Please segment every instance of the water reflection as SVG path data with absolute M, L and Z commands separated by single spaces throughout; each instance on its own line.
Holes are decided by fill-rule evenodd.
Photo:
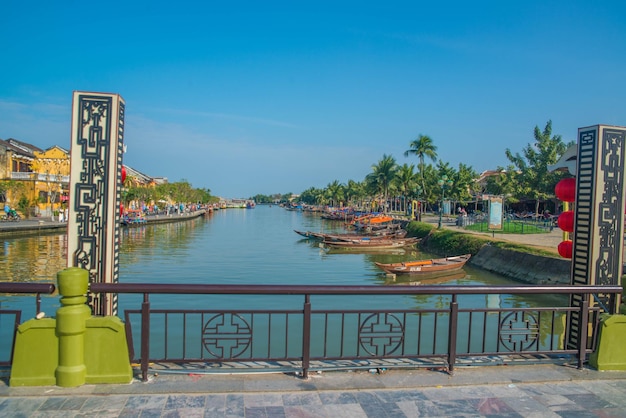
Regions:
M 5 239 L 2 243 L 2 250 L 0 260 L 0 278 L 4 281 L 27 282 L 36 281 L 50 282 L 55 281 L 57 272 L 66 267 L 67 253 L 67 234 L 45 235 L 35 237 Z

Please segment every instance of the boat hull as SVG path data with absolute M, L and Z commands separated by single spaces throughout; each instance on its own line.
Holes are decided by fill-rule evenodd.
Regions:
M 431 276 L 449 273 L 462 269 L 470 258 L 471 254 L 465 254 L 465 255 L 428 260 L 419 260 L 400 263 L 385 264 L 376 262 L 375 265 L 388 274 L 403 274 L 410 275 Z
M 368 239 L 346 240 L 335 241 L 325 240 L 320 244 L 324 246 L 333 249 L 347 249 L 354 250 L 365 249 L 376 250 L 380 249 L 382 250 L 386 249 L 403 248 L 413 246 L 419 243 L 420 239 L 414 238 L 409 238 L 405 239 Z

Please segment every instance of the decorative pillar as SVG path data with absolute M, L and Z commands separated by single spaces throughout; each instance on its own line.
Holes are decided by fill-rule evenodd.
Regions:
M 571 279 L 571 285 L 621 285 L 624 236 L 625 178 L 626 128 L 602 125 L 597 125 L 578 129 L 577 182 L 574 218 Z M 573 312 L 570 319 L 569 346 L 573 345 L 581 331 L 578 312 Z M 598 302 L 603 303 L 606 308 L 616 310 L 619 305 L 619 299 L 613 307 L 608 305 L 608 295 L 599 295 Z M 570 302 L 572 307 L 581 307 L 583 296 L 575 295 Z
M 116 283 L 119 278 L 119 241 L 122 163 L 125 103 L 119 94 L 96 93 L 75 91 L 73 97 L 71 140 L 71 163 L 68 232 L 68 266 L 83 268 L 89 272 L 89 281 L 99 283 Z M 117 311 L 117 295 L 93 295 L 90 302 L 94 315 L 115 315 Z

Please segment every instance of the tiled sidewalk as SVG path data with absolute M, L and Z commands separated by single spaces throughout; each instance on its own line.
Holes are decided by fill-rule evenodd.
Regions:
M 136 381 L 128 385 L 87 385 L 76 388 L 45 387 L 39 388 L 11 388 L 0 385 L 0 417 L 78 417 L 95 416 L 118 417 L 269 417 L 444 417 L 626 417 L 626 372 L 599 372 L 588 369 L 580 371 L 569 366 L 547 365 L 527 366 L 488 366 L 460 368 L 453 377 L 436 370 L 391 370 L 380 375 L 364 371 L 315 374 L 306 381 L 292 375 L 275 374 L 225 375 L 159 375 L 144 383 Z

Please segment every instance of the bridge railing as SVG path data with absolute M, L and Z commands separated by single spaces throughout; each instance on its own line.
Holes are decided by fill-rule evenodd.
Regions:
M 0 298 L 0 366 L 7 366 L 11 364 L 12 357 L 15 341 L 15 336 L 22 317 L 22 311 L 18 309 L 6 309 L 2 307 L 2 301 Z M 30 283 L 0 282 L 0 295 L 18 296 L 28 297 L 32 296 L 34 299 L 36 316 L 41 312 L 41 294 L 53 294 L 55 290 L 55 285 L 47 283 Z
M 491 361 L 496 357 L 505 362 L 512 357 L 525 359 L 574 357 L 580 369 L 595 347 L 600 312 L 615 313 L 617 297 L 623 291 L 620 286 L 325 286 L 152 284 L 92 284 L 89 289 L 93 293 L 141 294 L 143 298 L 136 308 L 123 311 L 131 361 L 140 364 L 143 380 L 147 378 L 150 363 L 178 364 L 189 372 L 218 368 L 278 369 L 300 372 L 306 377 L 311 370 L 367 367 L 438 366 L 452 372 L 459 362 Z M 164 307 L 155 295 L 194 295 L 194 301 L 200 295 L 254 296 L 257 301 L 269 296 L 276 306 L 269 309 L 252 309 L 244 296 L 230 304 L 228 309 L 213 309 L 192 306 L 180 297 L 181 308 Z M 372 299 L 392 295 L 411 295 L 416 298 L 437 294 L 438 302 L 432 307 L 399 308 L 394 305 L 384 309 L 370 309 Z M 563 306 L 555 306 L 554 298 L 538 298 L 537 306 L 519 306 L 515 303 L 498 303 L 504 295 L 563 295 Z M 360 308 L 350 309 L 317 301 L 330 294 L 357 299 L 349 304 Z M 567 324 L 571 316 L 590 327 L 580 327 L 580 332 L 569 332 Z M 579 307 L 566 306 L 573 295 L 579 295 L 582 302 Z M 486 302 L 479 307 L 472 295 L 481 295 Z M 597 295 L 610 302 L 604 305 L 595 302 Z M 285 303 L 275 303 L 276 297 L 284 298 Z M 547 305 L 540 300 L 552 300 Z

